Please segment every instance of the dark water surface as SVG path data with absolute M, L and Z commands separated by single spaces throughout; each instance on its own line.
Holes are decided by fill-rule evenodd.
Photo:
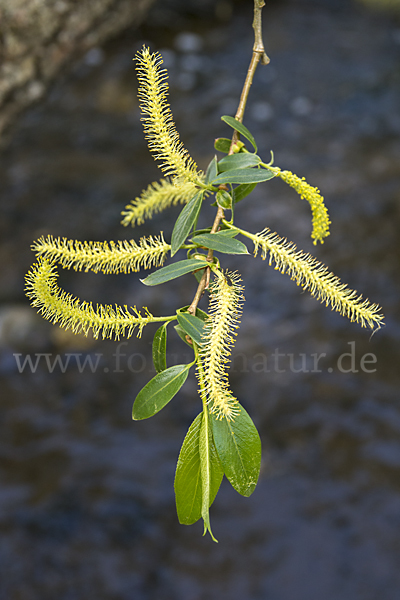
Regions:
M 218 2 L 218 20 L 210 5 L 157 4 L 145 27 L 87 55 L 54 89 L 46 102 L 26 114 L 1 162 L 0 333 L 1 406 L 0 439 L 0 600 L 237 600 L 394 600 L 400 598 L 400 441 L 399 370 L 400 83 L 400 19 L 369 12 L 353 2 L 302 0 L 270 3 L 265 10 L 265 40 L 272 64 L 258 71 L 244 122 L 255 133 L 265 159 L 273 148 L 276 164 L 303 176 L 323 191 L 332 219 L 332 234 L 322 248 L 311 245 L 309 206 L 280 181 L 267 182 L 237 208 L 237 222 L 254 233 L 268 226 L 317 256 L 352 287 L 384 307 L 387 326 L 374 335 L 325 308 L 287 278 L 250 256 L 223 263 L 242 272 L 247 300 L 235 350 L 231 378 L 232 388 L 255 420 L 264 444 L 261 480 L 251 499 L 241 498 L 225 481 L 210 513 L 218 545 L 202 535 L 202 525 L 179 526 L 174 508 L 173 481 L 175 464 L 186 429 L 200 409 L 193 374 L 178 397 L 153 420 L 132 423 L 131 406 L 136 394 L 152 375 L 151 344 L 154 327 L 126 343 L 86 340 L 66 334 L 38 317 L 23 295 L 23 277 L 33 259 L 28 246 L 40 235 L 49 233 L 82 240 L 124 239 L 163 231 L 168 239 L 179 208 L 162 214 L 136 232 L 120 226 L 120 213 L 126 204 L 159 175 L 143 139 L 136 97 L 136 82 L 131 57 L 144 42 L 163 52 L 170 72 L 172 110 L 183 141 L 203 169 L 213 156 L 213 138 L 229 134 L 219 115 L 234 113 L 252 47 L 251 2 L 236 3 L 230 20 L 228 3 Z M 189 303 L 196 287 L 189 276 L 162 288 L 145 288 L 136 276 L 110 276 L 61 272 L 59 284 L 83 299 L 149 307 L 153 314 L 166 314 Z M 37 359 L 37 353 L 71 359 L 64 373 L 57 365 L 50 374 L 43 355 L 34 373 L 28 368 L 19 374 L 15 357 Z M 186 349 L 170 333 L 169 364 L 185 359 Z M 98 368 L 78 368 L 77 361 L 89 357 Z M 313 355 L 323 353 L 317 370 Z

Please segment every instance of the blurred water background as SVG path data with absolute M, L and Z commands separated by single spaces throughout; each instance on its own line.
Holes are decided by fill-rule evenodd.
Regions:
M 241 498 L 225 480 L 210 513 L 218 545 L 202 535 L 202 525 L 179 526 L 174 506 L 173 483 L 175 463 L 187 428 L 200 409 L 194 374 L 171 404 L 150 421 L 131 422 L 131 407 L 136 394 L 152 375 L 151 343 L 155 328 L 148 325 L 141 338 L 118 343 L 71 336 L 39 318 L 23 294 L 24 275 L 33 261 L 30 244 L 41 235 L 51 234 L 83 240 L 130 239 L 163 231 L 168 240 L 180 207 L 161 214 L 136 231 L 122 227 L 120 213 L 132 198 L 160 175 L 143 139 L 132 56 L 145 43 L 163 54 L 170 76 L 170 102 L 183 142 L 203 170 L 213 156 L 213 139 L 230 135 L 219 116 L 234 113 L 252 49 L 252 1 L 157 1 L 144 26 L 90 52 L 55 84 L 47 100 L 29 111 L 21 120 L 1 161 L 0 282 L 0 600 L 306 600 L 396 600 L 400 594 L 400 503 L 399 306 L 400 146 L 400 18 L 393 14 L 376 13 L 355 2 L 336 0 L 268 1 L 264 13 L 265 44 L 272 63 L 257 72 L 245 118 L 266 160 L 273 149 L 277 165 L 304 177 L 323 191 L 332 219 L 332 233 L 323 246 L 312 246 L 309 206 L 281 181 L 266 182 L 236 208 L 238 223 L 254 233 L 268 226 L 320 259 L 353 288 L 383 306 L 387 326 L 373 335 L 321 305 L 258 257 L 226 258 L 224 264 L 243 273 L 246 301 L 231 372 L 231 386 L 258 426 L 263 444 L 263 465 L 259 484 L 251 499 Z M 59 285 L 83 299 L 148 307 L 155 314 L 168 314 L 191 301 L 196 283 L 188 276 L 159 288 L 145 288 L 137 275 L 108 276 L 61 271 Z M 186 349 L 170 330 L 169 365 L 185 359 Z M 29 354 L 35 364 L 39 352 L 43 354 L 34 371 L 17 367 Z M 49 370 L 44 354 L 52 362 L 57 354 L 70 365 Z M 76 355 L 98 367 L 78 369 Z M 314 354 L 324 354 L 315 373 Z

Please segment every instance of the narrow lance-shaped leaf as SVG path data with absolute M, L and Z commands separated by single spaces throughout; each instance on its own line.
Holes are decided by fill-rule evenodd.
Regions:
M 181 524 L 190 525 L 194 523 L 200 519 L 202 515 L 202 504 L 203 500 L 202 479 L 199 442 L 200 438 L 200 431 L 203 420 L 203 411 L 195 419 L 189 429 L 182 445 L 177 465 L 174 484 L 178 519 Z M 209 492 L 209 507 L 214 500 L 219 488 L 223 477 L 223 473 L 214 444 L 212 442 L 210 455 L 211 459 L 211 474 Z
M 250 194 L 253 191 L 257 184 L 255 183 L 251 183 L 253 184 L 242 184 L 237 187 L 233 190 L 233 202 L 236 203 L 240 201 Z
M 144 386 L 137 396 L 134 402 L 132 412 L 132 418 L 135 420 L 140 420 L 148 418 L 152 416 L 161 410 L 177 393 L 186 381 L 191 364 L 181 364 L 169 368 L 159 373 Z
M 201 345 L 202 343 L 202 337 L 204 329 L 204 321 L 198 317 L 195 316 L 187 312 L 177 312 L 177 316 L 178 322 L 180 326 L 192 340 L 196 342 L 196 344 Z
M 244 496 L 250 496 L 255 489 L 259 476 L 261 460 L 261 442 L 256 428 L 250 417 L 243 407 L 240 405 L 240 412 L 234 419 L 228 421 L 225 417 L 221 419 L 217 419 L 211 415 L 211 419 L 214 441 L 224 472 L 234 489 Z
M 166 361 L 166 356 L 167 334 L 167 323 L 165 323 L 157 330 L 153 338 L 152 351 L 153 363 L 158 374 L 163 371 L 167 369 Z
M 195 271 L 195 270 L 205 268 L 207 265 L 205 261 L 196 259 L 188 259 L 171 264 L 156 271 L 141 281 L 144 284 L 148 286 L 153 286 L 161 284 L 173 279 L 175 279 L 185 274 Z
M 215 155 L 214 157 L 210 162 L 207 168 L 204 183 L 207 184 L 213 179 L 214 179 L 218 172 L 218 167 L 217 158 Z
M 180 524 L 190 525 L 196 522 L 201 518 L 202 498 L 201 473 L 200 461 L 199 442 L 200 430 L 203 417 L 203 413 L 200 413 L 195 419 L 189 428 L 181 448 L 177 465 L 174 484 L 177 513 Z
M 214 234 L 204 234 L 196 236 L 192 239 L 193 243 L 197 244 L 225 254 L 249 254 L 246 246 L 238 240 L 230 238 L 230 237 L 223 234 L 216 233 Z
M 238 235 L 239 233 L 239 231 L 234 228 L 232 229 L 224 229 L 217 232 L 218 235 L 232 238 Z
M 276 176 L 272 171 L 266 169 L 252 168 L 245 168 L 232 170 L 220 174 L 210 183 L 214 186 L 230 183 L 233 184 L 240 184 L 259 183 L 270 179 Z
M 203 419 L 200 428 L 199 445 L 202 488 L 202 504 L 201 513 L 204 523 L 204 536 L 208 530 L 214 542 L 217 542 L 212 532 L 210 522 L 209 513 L 209 509 L 220 486 L 223 476 L 223 470 L 221 465 L 214 445 L 211 427 L 209 422 L 210 416 L 206 405 L 203 412 Z
M 176 222 L 172 233 L 171 244 L 171 256 L 174 256 L 188 236 L 193 225 L 196 223 L 204 195 L 203 192 L 198 192 L 182 210 Z
M 241 169 L 249 167 L 257 166 L 261 161 L 260 157 L 254 154 L 250 153 L 240 153 L 238 154 L 229 155 L 221 159 L 218 163 L 218 172 L 220 173 L 228 171 L 234 169 Z
M 241 134 L 250 141 L 254 148 L 257 153 L 257 146 L 255 140 L 253 136 L 247 128 L 241 122 L 230 116 L 222 116 L 221 119 L 223 121 Z
M 173 327 L 181 339 L 188 345 L 193 349 L 193 343 L 191 342 L 189 343 L 187 336 L 190 335 L 179 323 Z M 196 312 L 195 318 L 201 320 L 204 324 L 208 318 L 208 314 L 197 307 Z M 180 308 L 179 313 L 190 314 L 186 312 L 189 307 L 188 306 Z M 198 326 L 199 328 L 199 323 Z

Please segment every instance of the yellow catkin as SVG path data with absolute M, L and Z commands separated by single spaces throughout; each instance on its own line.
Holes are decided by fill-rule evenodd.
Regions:
M 83 333 L 87 335 L 91 330 L 96 339 L 101 334 L 102 338 L 113 338 L 118 340 L 122 336 L 131 337 L 134 331 L 138 330 L 137 336 L 140 337 L 143 327 L 155 319 L 145 307 L 143 316 L 135 307 L 99 305 L 94 308 L 92 304 L 81 300 L 67 293 L 59 288 L 56 281 L 58 276 L 56 269 L 56 265 L 43 258 L 39 258 L 38 262 L 34 264 L 26 277 L 26 294 L 31 300 L 32 306 L 36 307 L 41 315 L 52 323 L 56 324 L 65 329 L 71 329 L 74 334 Z
M 256 256 L 260 247 L 262 259 L 267 258 L 269 252 L 269 264 L 275 263 L 275 268 L 282 273 L 287 273 L 299 286 L 308 291 L 317 299 L 351 320 L 364 326 L 368 326 L 372 329 L 381 327 L 384 318 L 379 305 L 370 303 L 355 291 L 348 288 L 339 278 L 329 271 L 327 267 L 315 259 L 312 255 L 297 250 L 296 245 L 284 239 L 266 229 L 260 233 L 254 235 L 244 231 L 240 232 L 253 241 L 255 247 L 254 254 Z
M 234 330 L 239 327 L 242 304 L 244 300 L 243 287 L 240 283 L 241 279 L 237 273 L 227 273 L 218 272 L 217 277 L 210 290 L 211 294 L 208 320 L 205 325 L 204 341 L 199 350 L 199 354 L 202 366 L 197 372 L 200 383 L 200 391 L 204 394 L 211 413 L 214 413 L 218 419 L 226 418 L 232 421 L 240 411 L 239 404 L 229 389 L 229 385 L 226 370 L 236 334 Z
M 318 188 L 313 187 L 306 182 L 305 178 L 301 178 L 291 172 L 286 170 L 282 171 L 279 167 L 269 167 L 272 171 L 299 194 L 301 198 L 309 202 L 312 213 L 312 220 L 313 228 L 311 236 L 314 241 L 314 246 L 318 241 L 323 243 L 325 238 L 330 234 L 329 229 L 330 222 L 328 212 L 324 203 L 324 199 Z
M 140 270 L 162 265 L 171 247 L 165 241 L 161 232 L 159 237 L 140 238 L 138 245 L 134 240 L 99 242 L 84 242 L 62 238 L 55 238 L 51 236 L 41 238 L 32 245 L 32 250 L 37 254 L 53 262 L 57 262 L 65 268 L 72 268 L 77 271 L 87 271 L 101 272 L 108 274 L 136 272 Z
M 121 213 L 124 218 L 121 223 L 125 226 L 131 225 L 132 227 L 143 224 L 146 219 L 151 219 L 153 215 L 158 213 L 174 205 L 181 204 L 185 204 L 196 194 L 197 190 L 196 186 L 190 181 L 183 181 L 176 185 L 167 179 L 163 179 L 158 182 L 152 183 L 144 190 L 141 195 L 133 200 L 125 207 L 125 211 Z
M 161 68 L 163 60 L 159 53 L 151 54 L 148 48 L 144 47 L 136 54 L 136 67 L 139 83 L 138 97 L 141 110 L 144 116 L 142 118 L 146 138 L 151 152 L 154 153 L 155 159 L 161 161 L 161 169 L 168 175 L 195 183 L 199 181 L 200 175 L 197 170 L 197 166 L 181 142 L 173 120 L 172 114 L 166 99 L 168 94 L 167 71 Z

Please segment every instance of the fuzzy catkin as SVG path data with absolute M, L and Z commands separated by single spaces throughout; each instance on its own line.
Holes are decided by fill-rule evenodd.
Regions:
M 134 240 L 100 242 L 69 240 L 65 238 L 55 238 L 50 235 L 46 238 L 42 237 L 32 245 L 32 250 L 36 252 L 37 256 L 41 256 L 53 262 L 57 262 L 65 268 L 72 268 L 77 271 L 85 270 L 86 271 L 102 272 L 106 274 L 138 272 L 141 268 L 148 269 L 154 266 L 161 266 L 164 261 L 171 246 L 166 243 L 161 232 L 160 237 L 142 237 L 137 244 Z
M 200 177 L 196 164 L 180 141 L 167 100 L 168 90 L 167 71 L 161 68 L 163 61 L 159 52 L 151 54 L 148 48 L 144 47 L 136 55 L 136 67 L 139 84 L 138 94 L 140 107 L 143 114 L 142 120 L 146 139 L 150 150 L 155 156 L 155 160 L 161 160 L 161 168 L 166 174 L 176 178 L 197 183 Z
M 36 307 L 45 319 L 65 329 L 71 329 L 74 334 L 81 333 L 87 335 L 91 330 L 96 340 L 101 333 L 102 339 L 113 338 L 118 340 L 120 336 L 131 337 L 134 331 L 138 329 L 137 337 L 140 337 L 143 327 L 155 319 L 145 307 L 143 316 L 135 307 L 131 307 L 132 314 L 127 306 L 97 305 L 95 309 L 92 304 L 75 297 L 60 289 L 57 285 L 57 276 L 56 265 L 43 258 L 39 258 L 38 262 L 32 266 L 26 277 L 26 294 L 31 300 L 32 306 Z
M 191 181 L 181 181 L 178 186 L 166 179 L 162 179 L 158 182 L 155 182 L 149 185 L 146 189 L 142 191 L 141 195 L 130 202 L 122 213 L 123 218 L 122 223 L 125 226 L 131 225 L 132 227 L 143 224 L 146 219 L 150 219 L 156 214 L 172 206 L 179 204 L 185 204 L 196 194 L 197 190 L 196 186 Z
M 287 170 L 282 170 L 278 167 L 269 167 L 273 172 L 298 193 L 301 198 L 306 200 L 310 205 L 312 216 L 312 220 L 313 228 L 311 237 L 315 246 L 319 240 L 322 244 L 325 238 L 330 235 L 329 228 L 330 222 L 328 212 L 324 203 L 324 199 L 319 190 L 319 189 L 308 184 L 304 177 L 301 178 Z
M 201 380 L 200 390 L 210 408 L 210 412 L 215 414 L 216 418 L 233 420 L 240 410 L 238 402 L 229 389 L 229 384 L 227 374 L 227 364 L 230 360 L 230 356 L 236 334 L 234 330 L 238 328 L 244 299 L 240 276 L 236 273 L 225 272 L 227 273 L 218 272 L 216 280 L 212 285 L 208 319 L 205 325 L 204 342 L 200 348 L 199 354 L 203 369 L 198 370 L 198 376 Z
M 275 269 L 287 274 L 299 285 L 317 299 L 351 320 L 360 323 L 362 327 L 368 326 L 372 329 L 381 327 L 384 318 L 379 305 L 373 304 L 343 283 L 339 278 L 329 271 L 327 267 L 309 254 L 297 250 L 295 244 L 287 241 L 276 234 L 266 229 L 257 234 L 252 234 L 242 231 L 244 235 L 254 242 L 254 256 L 256 256 L 260 247 L 262 259 L 266 259 L 269 254 L 269 264 L 275 263 Z

